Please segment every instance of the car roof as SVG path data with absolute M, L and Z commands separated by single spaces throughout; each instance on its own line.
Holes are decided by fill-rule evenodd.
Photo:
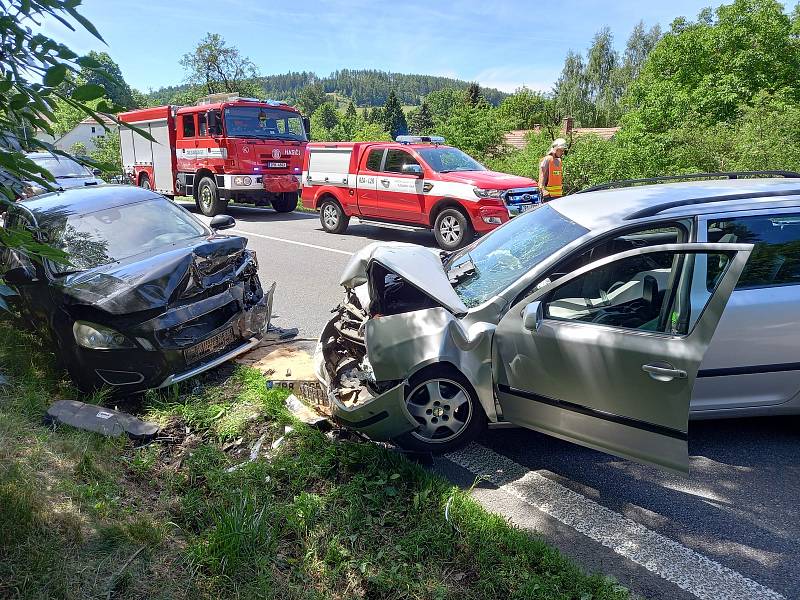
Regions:
M 164 197 L 149 190 L 131 185 L 119 185 L 109 184 L 104 185 L 80 187 L 44 194 L 27 199 L 18 201 L 19 206 L 31 212 L 34 216 L 37 222 L 41 224 L 51 219 L 78 214 L 85 214 L 106 208 L 117 207 L 150 199 L 164 199 Z
M 551 206 L 568 218 L 590 230 L 603 229 L 634 221 L 641 216 L 658 214 L 665 216 L 682 216 L 722 210 L 741 210 L 773 205 L 777 202 L 794 197 L 792 204 L 800 204 L 800 178 L 753 178 L 697 181 L 634 186 L 626 188 L 603 190 L 569 195 L 550 202 Z M 797 190 L 796 194 L 758 198 L 759 194 L 771 193 L 778 194 Z M 750 195 L 754 198 L 729 198 L 729 196 Z

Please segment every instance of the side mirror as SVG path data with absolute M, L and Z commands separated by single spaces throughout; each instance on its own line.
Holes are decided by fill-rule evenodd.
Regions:
M 209 110 L 206 114 L 208 131 L 211 136 L 221 135 L 222 128 L 221 125 L 221 116 L 218 110 Z
M 212 219 L 210 225 L 211 229 L 215 231 L 233 228 L 236 225 L 235 220 L 232 216 L 223 214 L 214 216 Z
M 539 328 L 543 319 L 543 307 L 541 301 L 536 300 L 526 305 L 522 312 L 523 327 L 527 330 L 535 333 Z
M 35 270 L 28 266 L 19 266 L 8 270 L 3 276 L 4 281 L 8 284 L 15 285 L 23 285 L 33 283 L 37 280 Z
M 302 121 L 303 125 L 306 135 L 306 136 L 309 140 L 311 136 L 311 131 L 310 118 L 306 116 L 302 117 Z
M 402 168 L 402 173 L 404 174 L 413 175 L 420 178 L 424 176 L 423 170 L 421 166 L 417 164 L 405 164 Z
M 100 169 L 96 168 L 95 168 L 93 169 L 92 170 L 92 174 L 96 177 L 98 177 L 102 175 L 102 171 Z

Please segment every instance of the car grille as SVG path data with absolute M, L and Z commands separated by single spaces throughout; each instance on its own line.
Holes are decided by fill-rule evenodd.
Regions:
M 198 340 L 203 340 L 223 326 L 240 311 L 238 302 L 232 301 L 227 304 L 215 310 L 170 328 L 159 331 L 155 334 L 161 346 L 167 348 L 177 348 L 184 349 L 197 343 Z
M 540 203 L 540 199 L 539 190 L 536 188 L 527 188 L 525 189 L 516 189 L 508 191 L 505 196 L 505 202 L 507 206 L 516 206 L 522 204 Z

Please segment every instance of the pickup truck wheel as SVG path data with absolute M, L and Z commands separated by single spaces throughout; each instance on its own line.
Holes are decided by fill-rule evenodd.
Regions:
M 476 438 L 486 428 L 487 420 L 474 389 L 465 376 L 453 368 L 435 367 L 412 377 L 409 381 L 409 390 L 406 396 L 406 406 L 410 414 L 419 422 L 420 426 L 415 430 L 398 437 L 394 440 L 398 445 L 407 450 L 437 454 L 449 452 L 463 446 Z
M 471 242 L 474 236 L 474 230 L 470 221 L 460 210 L 453 208 L 445 208 L 438 215 L 435 221 L 434 228 L 434 232 L 437 243 L 443 250 L 455 250 Z
M 148 175 L 144 174 L 140 176 L 139 183 L 139 187 L 149 190 L 153 189 L 152 188 L 150 180 Z
M 349 223 L 349 216 L 345 215 L 340 205 L 335 200 L 324 200 L 320 206 L 320 221 L 323 228 L 326 232 L 339 234 L 345 231 Z
M 219 193 L 216 185 L 212 178 L 205 177 L 200 180 L 197 190 L 197 205 L 202 214 L 212 217 L 225 212 L 228 203 L 219 197 Z
M 285 213 L 292 212 L 297 207 L 298 195 L 294 192 L 290 192 L 288 193 L 283 193 L 272 201 L 272 206 L 275 211 L 281 213 Z

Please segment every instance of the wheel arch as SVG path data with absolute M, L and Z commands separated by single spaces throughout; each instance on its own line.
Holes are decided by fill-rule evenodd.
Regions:
M 469 211 L 464 207 L 461 201 L 454 197 L 443 197 L 435 203 L 431 209 L 429 217 L 429 224 L 431 228 L 434 228 L 437 217 L 442 211 L 448 208 L 453 208 L 460 211 L 465 216 L 470 223 L 471 221 Z
M 323 187 L 315 194 L 313 202 L 313 209 L 318 210 L 321 203 L 326 200 L 329 199 L 336 201 L 342 209 L 344 214 L 348 215 L 345 205 L 334 189 L 327 187 Z
M 212 179 L 216 186 L 216 181 L 214 177 L 214 173 L 210 169 L 206 168 L 200 168 L 195 172 L 194 179 L 193 192 L 193 196 L 196 200 L 198 197 L 198 190 L 200 182 L 203 178 L 208 177 Z

